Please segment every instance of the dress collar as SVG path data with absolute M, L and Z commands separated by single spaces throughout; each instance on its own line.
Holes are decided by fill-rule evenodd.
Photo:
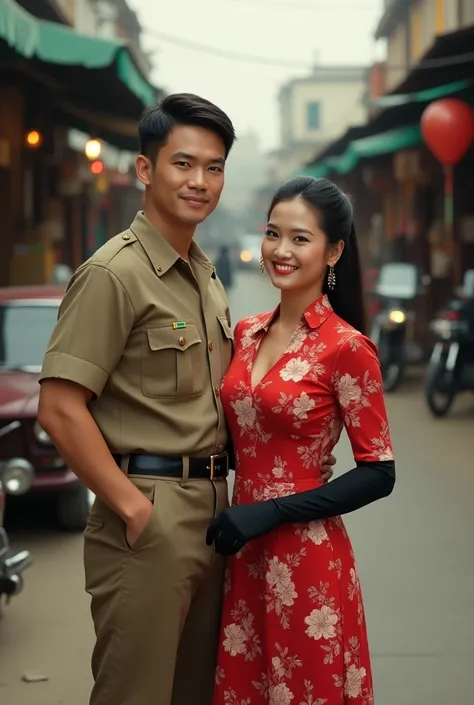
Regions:
M 311 304 L 303 314 L 302 318 L 310 328 L 314 330 L 320 327 L 328 317 L 332 314 L 333 310 L 327 295 L 324 294 Z M 262 314 L 259 318 L 258 324 L 252 326 L 251 335 L 255 335 L 263 331 L 267 332 L 271 324 L 278 315 L 280 308 L 280 304 L 274 310 L 266 314 Z

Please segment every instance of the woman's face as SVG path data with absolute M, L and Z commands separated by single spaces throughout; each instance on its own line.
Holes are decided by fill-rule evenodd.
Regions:
M 343 247 L 342 241 L 335 245 L 329 245 L 325 234 L 320 228 L 316 211 L 301 198 L 296 198 L 290 201 L 283 201 L 277 204 L 271 212 L 262 246 L 262 255 L 265 266 L 274 286 L 282 290 L 305 289 L 314 288 L 316 297 L 321 293 L 328 263 L 334 266 L 342 253 Z

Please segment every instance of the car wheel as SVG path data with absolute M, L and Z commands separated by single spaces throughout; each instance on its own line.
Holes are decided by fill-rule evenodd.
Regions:
M 84 531 L 90 509 L 89 492 L 87 488 L 82 485 L 78 485 L 74 489 L 66 491 L 60 494 L 58 498 L 57 513 L 58 522 L 61 529 L 72 532 L 80 532 Z

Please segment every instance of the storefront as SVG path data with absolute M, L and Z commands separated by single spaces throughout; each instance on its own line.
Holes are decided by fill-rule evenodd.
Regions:
M 103 207 L 96 208 L 102 182 L 115 171 L 104 164 L 103 175 L 93 172 L 91 159 L 75 154 L 68 141 L 71 128 L 75 128 L 106 145 L 111 145 L 121 154 L 135 152 L 137 147 L 137 122 L 144 107 L 155 103 L 160 93 L 140 72 L 125 42 L 82 35 L 65 25 L 36 19 L 12 0 L 0 0 L 0 182 L 4 207 L 2 237 L 0 247 L 0 285 L 11 283 L 40 283 L 47 280 L 57 257 L 66 257 L 73 265 L 81 260 L 88 247 L 107 238 L 109 232 Z

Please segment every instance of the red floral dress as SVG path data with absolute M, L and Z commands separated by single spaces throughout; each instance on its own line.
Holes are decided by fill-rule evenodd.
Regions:
M 237 556 L 230 558 L 227 572 L 214 705 L 373 705 L 373 691 L 367 635 L 360 586 L 352 548 L 341 517 L 285 526 L 247 544 Z M 342 321 L 333 311 L 325 295 L 309 307 L 282 357 L 252 391 L 251 371 L 261 341 L 276 312 L 260 315 L 240 321 L 235 330 L 235 355 L 222 386 L 222 397 L 237 454 L 234 504 L 250 503 L 304 491 L 321 485 L 321 461 L 331 453 L 345 425 L 356 461 L 369 462 L 393 459 L 378 362 L 373 343 Z

